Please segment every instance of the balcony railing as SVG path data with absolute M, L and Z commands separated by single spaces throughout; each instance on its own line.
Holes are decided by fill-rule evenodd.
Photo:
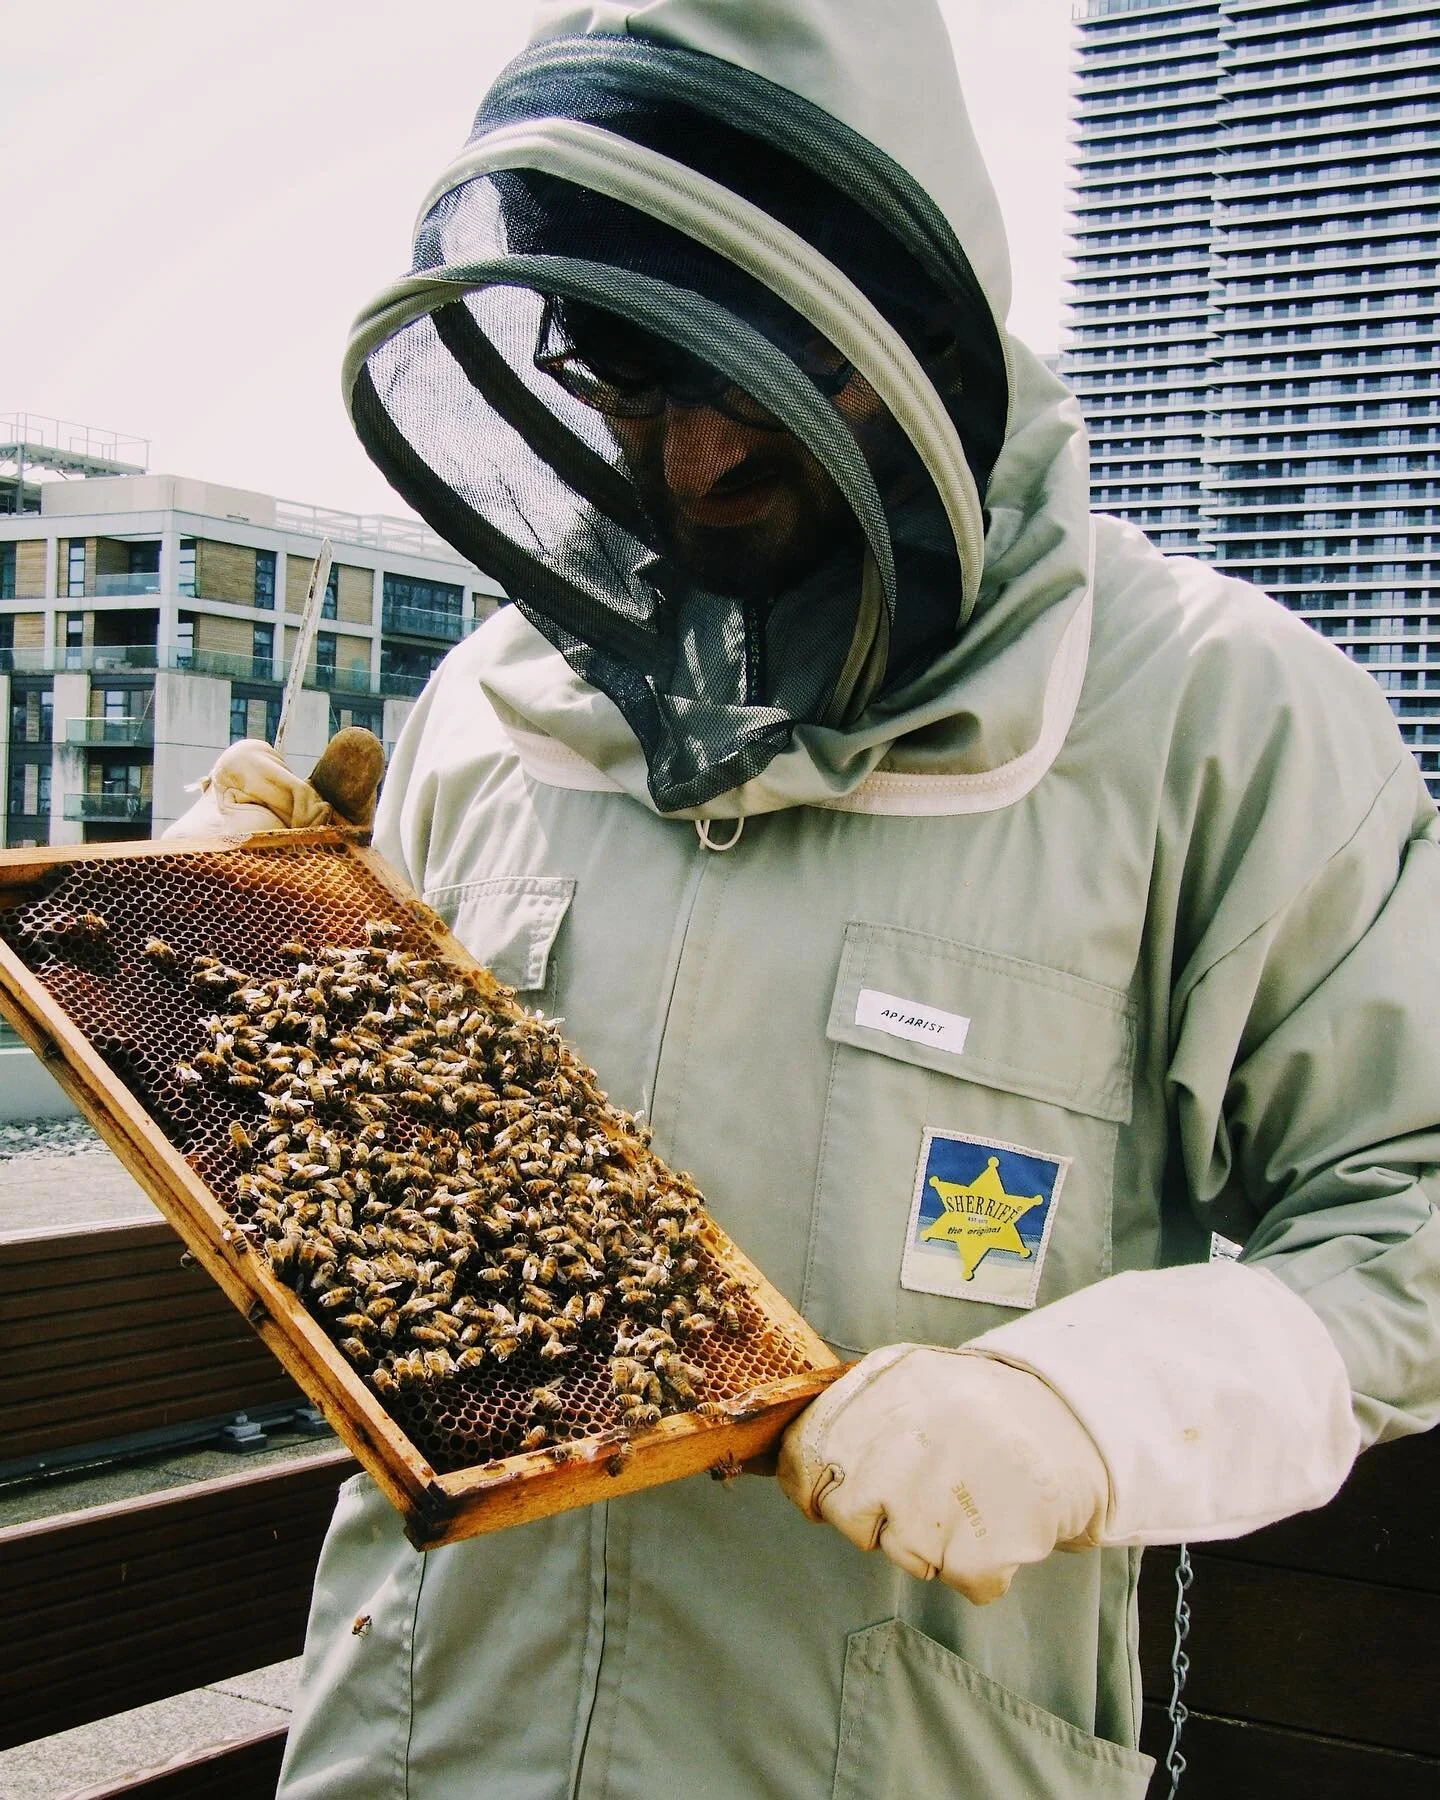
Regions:
M 159 652 L 154 644 L 128 644 L 108 646 L 44 646 L 0 650 L 0 672 L 17 673 L 76 672 L 134 670 L 153 670 L 159 666 Z
M 123 574 L 97 574 L 95 585 L 95 598 L 113 598 L 152 595 L 160 594 L 160 577 L 158 572 L 140 572 Z
M 288 663 L 280 656 L 268 658 L 178 646 L 126 645 L 76 648 L 46 647 L 0 650 L 0 673 L 109 672 L 158 669 L 249 682 L 282 684 L 288 672 Z M 366 667 L 322 665 L 307 678 L 306 686 L 323 691 L 377 697 L 417 697 L 425 686 L 427 677 L 385 673 L 375 675 Z M 67 738 L 67 742 L 96 741 Z
M 425 637 L 449 643 L 458 642 L 465 633 L 465 623 L 458 611 L 409 605 L 385 600 L 382 606 L 382 627 L 384 631 Z
M 63 797 L 63 818 L 70 822 L 129 822 L 150 819 L 152 805 L 150 797 L 139 794 L 69 793 Z
M 86 717 L 69 719 L 66 723 L 66 742 L 71 745 L 96 747 L 149 745 L 153 743 L 153 721 L 150 717 L 121 718 Z

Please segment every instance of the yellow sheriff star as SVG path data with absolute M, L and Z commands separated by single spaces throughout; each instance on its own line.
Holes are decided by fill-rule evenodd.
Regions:
M 1027 1198 L 1007 1194 L 999 1173 L 998 1157 L 990 1157 L 986 1170 L 969 1185 L 943 1181 L 931 1175 L 928 1185 L 935 1189 L 945 1209 L 939 1218 L 921 1233 L 921 1239 L 952 1243 L 961 1257 L 964 1280 L 972 1280 L 980 1263 L 991 1250 L 1002 1250 L 1026 1259 L 1032 1254 L 1015 1228 L 1020 1217 L 1045 1200 L 1043 1194 Z

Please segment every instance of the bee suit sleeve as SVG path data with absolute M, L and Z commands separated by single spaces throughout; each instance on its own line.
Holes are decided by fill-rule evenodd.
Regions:
M 1174 986 L 1169 1074 L 1173 1178 L 1194 1223 L 1245 1239 L 1245 1261 L 1118 1274 L 950 1350 L 894 1345 L 865 1359 L 790 1429 L 781 1459 L 781 1484 L 804 1510 L 921 1576 L 937 1574 L 978 1601 L 1003 1593 L 1015 1568 L 1060 1548 L 1232 1537 L 1330 1499 L 1364 1443 L 1427 1428 L 1439 1414 L 1440 1227 L 1437 1223 L 1440 1089 L 1440 851 L 1434 814 L 1407 753 L 1348 842 L 1258 926 L 1243 917 L 1248 884 L 1242 860 Z M 1259 836 L 1246 855 L 1278 855 L 1274 830 Z

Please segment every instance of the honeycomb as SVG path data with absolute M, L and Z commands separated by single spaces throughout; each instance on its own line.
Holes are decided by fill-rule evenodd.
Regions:
M 401 904 L 341 842 L 71 861 L 48 875 L 0 919 L 0 933 L 290 1286 L 428 1462 L 445 1474 L 546 1446 L 558 1462 L 577 1441 L 643 1432 L 664 1413 L 728 1401 L 812 1365 L 805 1348 L 733 1278 L 692 1183 L 664 1168 L 633 1119 L 612 1106 L 551 1025 L 442 955 L 439 922 Z M 519 1340 L 493 1322 L 499 1256 L 534 1278 L 548 1248 L 533 1231 L 537 1188 L 548 1206 L 560 1180 L 639 1233 L 645 1255 L 605 1257 L 631 1272 L 618 1281 L 555 1278 L 555 1310 L 542 1309 Z M 434 1022 L 423 1002 L 474 1032 L 490 1061 L 470 1088 L 411 1074 L 380 1078 Z M 413 1315 L 387 1346 L 357 1335 L 354 1267 L 364 1212 L 368 1258 L 409 1231 L 409 1262 L 386 1270 L 387 1309 Z M 554 1168 L 505 1158 L 505 1126 L 553 1116 L 564 1111 L 569 1149 Z M 234 1047 L 235 1008 L 246 998 L 267 1020 L 265 1046 L 280 1073 L 256 1070 L 256 1048 Z M 293 1150 L 300 1198 L 277 1197 L 270 1171 Z M 462 1368 L 460 1341 L 429 1328 L 465 1312 L 475 1343 Z M 389 1199 L 368 1182 L 367 1152 L 406 1185 Z M 517 1234 L 498 1246 L 487 1239 L 484 1211 L 490 1206 Z M 371 1065 L 348 1035 L 363 1017 L 378 1044 Z M 698 1297 L 712 1312 L 692 1337 L 678 1330 Z M 457 1192 L 457 1155 L 481 1193 Z M 439 1283 L 446 1317 L 432 1322 L 425 1308 Z M 355 1062 L 371 1071 L 371 1086 L 356 1080 Z M 328 1228 L 338 1249 L 314 1243 Z M 672 1236 L 651 1240 L 657 1218 Z M 503 1290 L 513 1309 L 519 1277 Z M 556 1317 L 567 1293 L 573 1319 Z M 319 1221 L 301 1230 L 301 1207 Z M 331 1035 L 361 1056 L 332 1049 Z M 302 989 L 320 1005 L 299 1006 Z

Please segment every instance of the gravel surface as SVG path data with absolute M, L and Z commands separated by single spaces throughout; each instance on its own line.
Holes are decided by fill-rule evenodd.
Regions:
M 91 1153 L 103 1149 L 100 1139 L 87 1122 L 77 1118 L 0 1125 L 0 1162 L 21 1158 L 41 1156 L 50 1157 Z

